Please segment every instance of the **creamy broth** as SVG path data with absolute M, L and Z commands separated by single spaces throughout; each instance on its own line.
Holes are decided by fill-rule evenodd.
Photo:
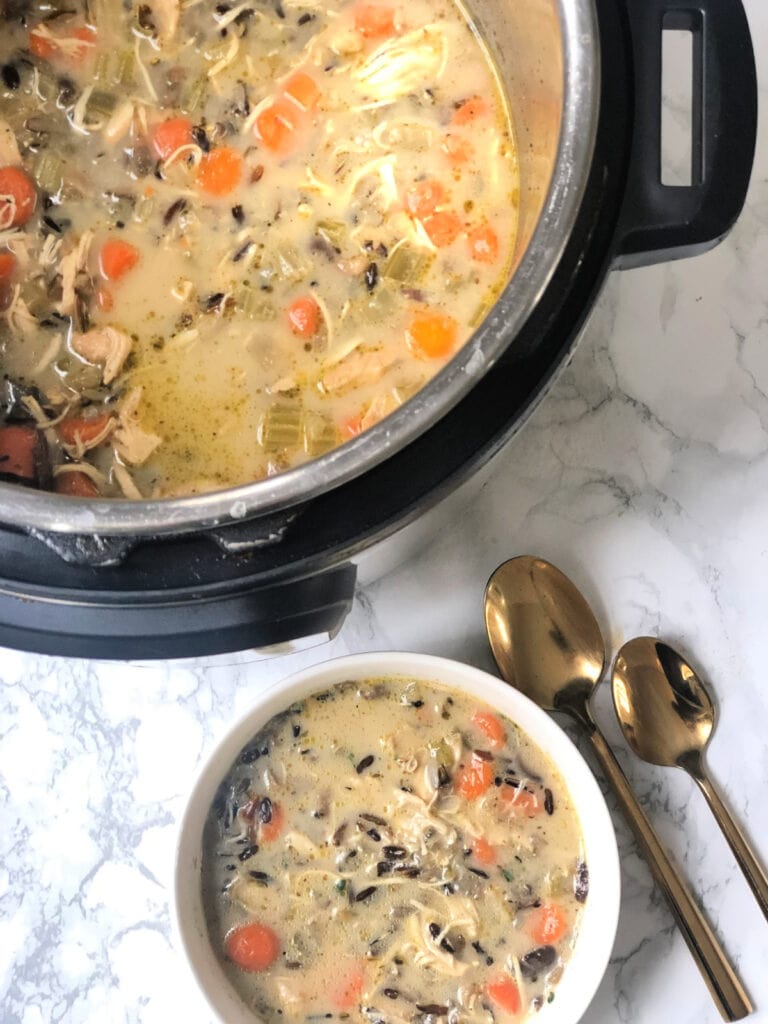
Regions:
M 205 828 L 203 850 L 203 895 L 212 946 L 241 997 L 267 1023 L 326 1019 L 423 1024 L 521 1021 L 553 998 L 577 934 L 589 883 L 579 823 L 564 782 L 546 756 L 513 723 L 461 693 L 421 681 L 387 678 L 345 683 L 306 699 L 275 718 L 245 747 L 221 787 Z
M 510 273 L 517 224 L 518 172 L 512 128 L 490 58 L 454 0 L 412 0 L 407 4 L 306 0 L 231 2 L 155 0 L 133 5 L 110 1 L 6 0 L 0 45 L 0 366 L 7 379 L 0 397 L 0 472 L 7 479 L 73 494 L 145 497 L 194 493 L 246 483 L 295 466 L 343 443 L 393 412 L 445 365 L 481 322 Z

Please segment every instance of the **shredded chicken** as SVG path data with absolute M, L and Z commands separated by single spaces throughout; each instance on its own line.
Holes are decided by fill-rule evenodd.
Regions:
M 135 482 L 125 466 L 116 461 L 113 467 L 113 474 L 125 497 L 134 500 L 140 500 L 144 497 Z
M 78 274 L 85 269 L 91 244 L 94 236 L 92 231 L 88 230 L 83 233 L 75 247 L 62 257 L 59 266 L 62 282 L 62 297 L 57 306 L 58 312 L 66 316 L 71 316 L 75 313 L 76 299 L 75 286 Z M 98 358 L 90 361 L 99 362 Z M 89 358 L 85 354 L 83 358 Z
M 117 142 L 125 136 L 130 130 L 134 121 L 136 107 L 134 101 L 126 101 L 119 106 L 108 121 L 104 129 L 104 136 L 105 140 L 111 143 Z
M 386 41 L 373 52 L 355 73 L 355 77 L 366 96 L 371 96 L 377 104 L 390 103 L 421 88 L 426 88 L 440 78 L 446 60 L 447 50 L 443 31 L 434 26 L 428 26 Z
M 120 373 L 132 346 L 131 337 L 110 325 L 93 329 L 84 334 L 75 334 L 72 339 L 71 346 L 74 352 L 90 363 L 102 366 L 102 379 L 105 384 L 111 383 Z
M 138 387 L 131 390 L 123 401 L 120 409 L 117 428 L 114 435 L 116 449 L 122 458 L 133 465 L 141 465 L 148 459 L 161 442 L 162 438 L 143 429 L 140 424 L 138 416 L 138 408 L 142 394 L 142 389 Z
M 375 382 L 395 360 L 396 356 L 390 352 L 373 352 L 359 351 L 351 354 L 337 365 L 324 372 L 322 376 L 322 385 L 324 390 L 336 392 L 352 384 L 356 385 Z

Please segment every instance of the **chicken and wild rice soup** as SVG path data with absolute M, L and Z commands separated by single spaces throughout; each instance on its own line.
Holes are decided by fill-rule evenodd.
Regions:
M 206 824 L 203 842 L 203 895 L 211 942 L 237 992 L 265 1022 L 337 1020 L 380 1024 L 488 1024 L 522 1021 L 552 1000 L 574 943 L 588 891 L 588 873 L 578 819 L 565 784 L 545 755 L 510 721 L 462 693 L 435 684 L 395 677 L 344 683 L 305 699 L 273 718 L 241 752 L 220 789 Z
M 518 178 L 513 131 L 491 62 L 465 12 L 448 0 L 0 0 L 0 479 L 78 496 L 157 497 L 199 493 L 262 479 L 329 451 L 392 413 L 446 364 L 485 316 L 510 274 L 517 220 Z

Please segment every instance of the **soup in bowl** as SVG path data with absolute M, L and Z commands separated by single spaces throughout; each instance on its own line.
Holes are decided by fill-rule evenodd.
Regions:
M 175 882 L 176 920 L 181 943 L 211 1008 L 227 1022 L 330 1019 L 393 1022 L 523 1021 L 533 1014 L 552 1022 L 577 1021 L 595 990 L 610 954 L 618 911 L 618 864 L 610 818 L 595 782 L 570 741 L 544 713 L 491 675 L 448 661 L 403 653 L 350 657 L 307 672 L 265 693 L 217 749 L 197 782 L 182 825 Z

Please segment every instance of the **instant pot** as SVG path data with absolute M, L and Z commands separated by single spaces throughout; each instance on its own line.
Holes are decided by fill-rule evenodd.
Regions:
M 302 467 L 244 487 L 190 498 L 140 502 L 75 499 L 0 483 L 0 645 L 53 654 L 120 659 L 189 657 L 257 647 L 338 630 L 351 606 L 360 554 L 407 524 L 490 458 L 520 426 L 574 345 L 608 271 L 701 254 L 727 235 L 743 206 L 753 161 L 756 131 L 756 73 L 747 20 L 739 0 L 473 0 L 471 14 L 496 60 L 512 111 L 521 159 L 520 229 L 514 274 L 482 326 L 444 371 L 393 415 L 344 446 Z M 689 30 L 694 44 L 691 185 L 670 187 L 661 183 L 662 36 L 666 30 Z

